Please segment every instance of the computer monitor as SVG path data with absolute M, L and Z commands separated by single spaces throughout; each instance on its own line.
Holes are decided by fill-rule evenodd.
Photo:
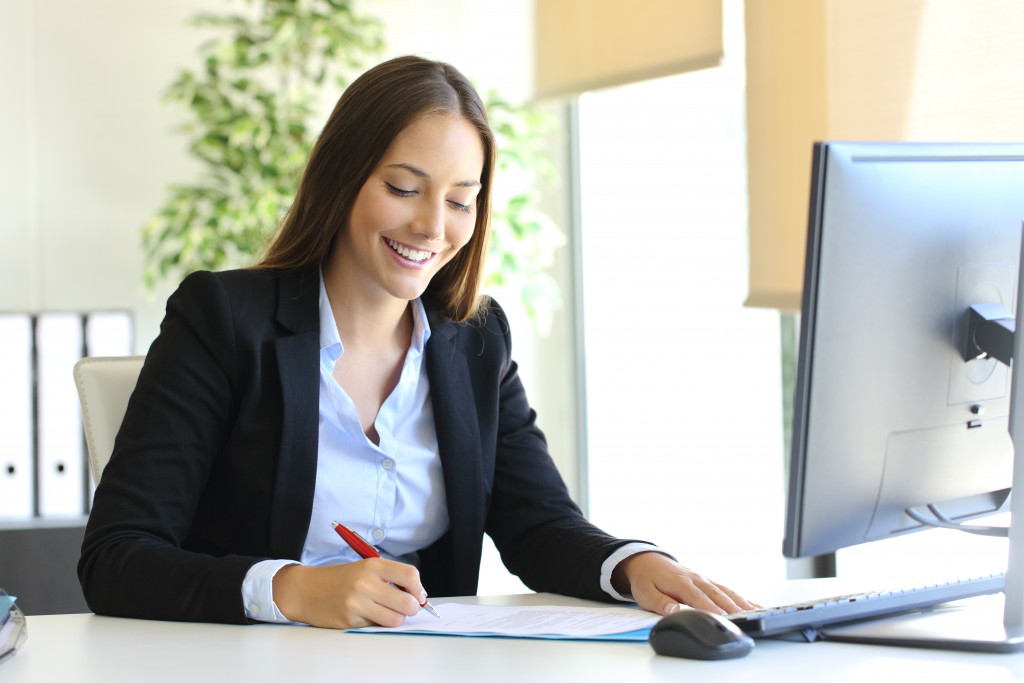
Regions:
M 1010 373 L 1007 365 L 993 358 L 965 360 L 968 311 L 973 304 L 996 304 L 1011 313 L 1015 310 L 1024 204 L 1024 145 L 984 144 L 858 143 L 815 144 L 798 361 L 784 554 L 789 557 L 813 556 L 926 528 L 906 511 L 915 509 L 927 515 L 930 503 L 957 521 L 1001 510 L 1007 498 L 1012 478 L 1013 448 L 1008 431 Z
M 1009 431 L 1011 371 L 1005 361 L 980 357 L 969 332 L 970 309 L 1011 319 L 1000 342 L 1012 346 L 1024 219 L 1024 144 L 827 142 L 814 146 L 812 181 L 784 546 L 786 557 L 808 557 L 928 528 L 919 518 L 941 523 L 938 513 L 958 523 L 1005 509 L 1013 474 L 1014 450 Z

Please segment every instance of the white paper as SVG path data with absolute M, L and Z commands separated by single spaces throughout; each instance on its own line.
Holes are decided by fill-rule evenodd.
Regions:
M 441 616 L 440 620 L 424 610 L 413 617 L 409 617 L 403 625 L 395 628 L 373 627 L 358 629 L 359 632 L 436 634 L 470 636 L 494 636 L 540 638 L 618 639 L 644 640 L 650 627 L 659 620 L 658 616 L 637 608 L 623 607 L 512 606 L 475 605 L 448 603 L 435 606 Z

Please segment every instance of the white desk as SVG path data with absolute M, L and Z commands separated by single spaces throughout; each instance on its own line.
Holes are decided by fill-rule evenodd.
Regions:
M 746 658 L 715 662 L 692 661 L 656 655 L 647 644 L 359 634 L 303 627 L 263 625 L 235 626 L 119 619 L 85 614 L 28 617 L 28 639 L 18 654 L 0 666 L 2 683 L 42 683 L 52 681 L 103 683 L 242 681 L 248 682 L 379 681 L 403 680 L 486 683 L 508 681 L 520 683 L 618 681 L 624 683 L 648 681 L 847 681 L 868 682 L 927 680 L 997 681 L 1024 677 L 1024 655 L 989 655 L 818 642 L 813 644 L 762 640 Z M 499 604 L 588 604 L 544 594 L 458 599 L 454 601 Z M 788 582 L 787 599 L 829 592 L 806 589 L 816 582 Z

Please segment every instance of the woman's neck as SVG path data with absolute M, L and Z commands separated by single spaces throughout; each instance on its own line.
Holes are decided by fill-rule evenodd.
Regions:
M 374 299 L 361 294 L 344 275 L 324 270 L 324 284 L 342 343 L 346 349 L 379 349 L 396 346 L 407 347 L 410 342 L 412 330 L 412 315 L 410 303 L 384 293 Z

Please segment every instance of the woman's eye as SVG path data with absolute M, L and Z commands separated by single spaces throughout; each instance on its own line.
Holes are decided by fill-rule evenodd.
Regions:
M 389 182 L 385 181 L 385 185 L 389 193 L 397 197 L 406 198 L 415 196 L 420 193 L 416 190 L 408 190 L 395 185 Z M 454 209 L 461 212 L 471 213 L 473 205 L 469 203 L 465 204 L 452 200 L 446 200 L 447 204 Z
M 393 194 L 399 197 L 408 197 L 412 196 L 416 194 L 416 190 L 406 190 L 391 184 L 392 183 L 385 182 L 387 189 Z

